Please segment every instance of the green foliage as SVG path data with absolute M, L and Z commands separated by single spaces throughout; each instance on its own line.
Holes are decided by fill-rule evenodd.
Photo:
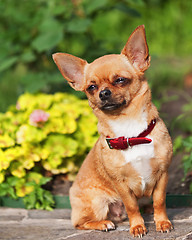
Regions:
M 154 99 L 158 101 L 160 100 L 158 96 L 167 91 L 167 89 L 176 88 L 183 88 L 183 80 L 185 75 L 191 71 L 192 59 L 192 58 L 179 59 L 163 58 L 157 58 L 153 56 L 152 55 L 152 60 L 150 68 L 146 71 L 146 76 L 152 89 L 152 93 L 155 98 L 157 99 Z
M 48 191 L 40 187 L 50 181 L 50 178 L 41 177 L 38 183 L 36 180 L 27 183 L 26 185 L 29 187 L 33 187 L 33 191 L 32 191 L 24 197 L 24 202 L 27 209 L 36 209 L 52 210 L 54 206 L 54 200 L 52 194 Z M 35 174 L 37 174 L 36 172 Z
M 185 153 L 183 157 L 183 164 L 185 176 L 188 174 L 186 173 L 191 173 L 192 171 L 192 139 L 191 135 L 190 137 L 183 138 L 182 136 L 179 136 L 175 139 L 174 144 L 174 153 L 178 153 L 176 152 L 181 151 L 184 153 Z
M 68 89 L 63 82 L 63 80 L 51 58 L 51 54 L 58 51 L 67 52 L 92 60 L 97 56 L 104 54 L 110 50 L 115 49 L 115 45 L 122 44 L 118 34 L 114 34 L 119 25 L 124 26 L 126 14 L 122 14 L 122 9 L 117 8 L 117 0 L 110 1 L 108 0 L 95 0 L 91 1 L 85 0 L 80 1 L 60 0 L 34 0 L 30 1 L 22 0 L 18 1 L 14 0 L 8 0 L 6 1 L 0 1 L 0 9 L 1 13 L 0 20 L 0 29 L 1 33 L 0 46 L 0 88 L 2 92 L 0 99 L 1 104 L 0 110 L 3 111 L 12 103 L 16 100 L 19 94 L 27 91 L 34 93 L 41 91 L 49 92 L 55 90 L 63 84 L 63 88 Z M 105 50 L 105 31 L 103 36 L 97 34 L 100 25 L 93 24 L 99 22 L 99 24 L 102 19 L 102 26 L 104 26 L 104 30 L 111 31 L 108 39 L 108 45 Z M 122 7 L 128 8 L 129 3 L 122 1 Z M 14 83 L 15 87 L 10 91 L 9 86 Z M 137 11 L 128 14 L 133 16 Z
M 72 180 L 76 174 L 85 156 L 93 145 L 98 137 L 96 124 L 97 120 L 88 104 L 87 100 L 81 100 L 69 94 L 58 93 L 53 95 L 43 94 L 38 94 L 34 95 L 27 93 L 19 98 L 16 106 L 11 106 L 7 112 L 0 115 L 0 180 L 1 186 L 0 190 L 1 194 L 13 197 L 22 197 L 26 196 L 25 201 L 28 208 L 39 208 L 48 209 L 52 207 L 53 201 L 50 194 L 41 188 L 49 179 L 43 177 L 41 173 L 48 171 L 53 174 L 67 174 L 68 178 Z
M 145 24 L 151 55 L 167 57 L 188 56 L 192 49 L 191 20 L 192 6 L 190 1 L 184 1 L 180 0 L 174 1 L 166 1 L 160 0 L 156 1 L 142 0 L 124 0 L 120 1 L 116 0 L 73 0 L 34 0 L 30 1 L 22 0 L 18 1 L 14 0 L 2 0 L 0 3 L 0 29 L 1 33 L 0 44 L 0 90 L 1 88 L 0 100 L 1 104 L 0 111 L 5 111 L 10 104 L 14 103 L 20 94 L 27 91 L 33 93 L 40 91 L 49 92 L 55 92 L 62 87 L 66 91 L 71 91 L 64 82 L 60 74 L 52 60 L 51 54 L 55 52 L 67 52 L 73 54 L 91 61 L 100 56 L 109 53 L 119 53 L 126 41 L 129 35 L 134 28 L 141 24 Z M 161 75 L 166 76 L 161 71 L 153 73 L 161 79 Z M 177 69 L 168 61 L 169 69 Z M 156 81 L 156 87 L 160 83 Z M 167 77 L 165 81 L 167 85 Z
M 192 11 L 192 7 L 189 1 L 184 1 L 180 0 L 172 1 L 173 0 L 163 1 L 159 0 L 157 1 L 146 1 L 146 6 L 139 9 L 140 13 L 142 14 L 143 22 L 145 23 L 148 40 L 150 48 L 150 52 L 156 55 L 169 57 L 174 56 L 188 56 L 192 49 L 192 34 L 188 31 L 190 24 Z M 141 19 L 135 19 L 135 23 L 139 23 Z
M 182 114 L 179 115 L 175 120 L 174 126 L 178 127 L 180 129 L 185 133 L 189 135 L 192 133 L 192 123 L 191 125 L 192 119 L 192 97 L 186 92 L 184 92 L 183 95 L 185 98 L 187 102 L 182 108 Z
M 19 198 L 17 197 L 15 188 L 17 184 L 19 179 L 15 177 L 12 176 L 12 177 L 7 178 L 6 182 L 1 183 L 0 186 L 0 196 L 9 196 L 14 199 L 15 199 Z
M 1 183 L 0 188 L 0 196 L 8 196 L 14 199 L 18 199 L 18 197 L 23 197 L 24 203 L 27 209 L 34 209 L 32 208 L 50 210 L 54 207 L 54 202 L 53 197 L 50 192 L 44 190 L 41 186 L 45 184 L 49 181 L 50 181 L 50 178 L 43 177 L 42 175 L 35 172 L 31 172 L 27 174 L 26 174 L 24 178 L 20 178 L 12 176 L 7 177 L 6 182 Z
M 187 97 L 189 101 L 188 103 L 184 105 L 183 110 L 183 114 L 182 114 L 177 118 L 175 122 L 175 126 L 179 128 L 184 132 L 187 137 L 184 137 L 180 135 L 175 139 L 173 149 L 175 154 L 180 151 L 182 151 L 183 155 L 182 161 L 183 159 L 183 165 L 185 176 L 192 173 L 192 128 L 192 124 L 191 126 L 192 120 L 192 107 L 191 109 L 192 103 L 192 98 L 189 97 L 189 96 Z M 191 194 L 192 192 L 192 184 L 191 182 L 190 189 Z

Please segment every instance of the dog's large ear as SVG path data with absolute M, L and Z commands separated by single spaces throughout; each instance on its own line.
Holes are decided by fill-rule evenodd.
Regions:
M 126 55 L 133 65 L 136 68 L 143 72 L 149 67 L 150 63 L 150 59 L 148 47 L 146 40 L 145 29 L 144 25 L 141 25 L 136 28 L 129 38 L 126 44 L 121 53 L 125 55 Z
M 84 60 L 82 59 L 69 54 L 63 53 L 56 53 L 54 54 L 53 55 L 53 59 L 60 71 L 64 78 L 68 81 L 72 88 L 73 88 L 78 91 L 82 91 L 83 90 L 84 82 L 84 71 L 85 67 L 88 63 Z

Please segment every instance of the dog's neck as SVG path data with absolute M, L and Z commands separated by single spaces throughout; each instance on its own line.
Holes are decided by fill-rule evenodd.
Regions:
M 114 137 L 118 137 L 123 135 L 127 137 L 133 137 L 133 135 L 136 135 L 145 130 L 152 120 L 158 117 L 158 113 L 151 101 L 151 92 L 146 81 L 144 81 L 141 88 L 137 94 L 129 104 L 127 108 L 123 109 L 118 115 L 106 114 L 96 110 L 94 112 L 98 119 L 98 130 L 100 135 L 105 137 L 107 136 Z

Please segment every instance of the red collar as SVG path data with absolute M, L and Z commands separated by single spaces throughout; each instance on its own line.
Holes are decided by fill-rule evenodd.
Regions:
M 146 130 L 145 130 L 136 137 L 131 138 L 127 138 L 123 136 L 122 137 L 114 138 L 107 137 L 106 140 L 108 145 L 110 149 L 115 149 L 122 150 L 126 149 L 135 145 L 143 144 L 147 144 L 152 142 L 152 140 L 148 138 L 146 138 L 147 135 L 151 133 L 151 132 L 155 126 L 156 122 L 156 119 L 154 119 L 154 121 L 153 119 Z

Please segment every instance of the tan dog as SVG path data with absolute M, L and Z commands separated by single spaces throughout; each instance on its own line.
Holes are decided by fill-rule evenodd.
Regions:
M 100 136 L 95 145 L 83 163 L 75 181 L 70 191 L 70 199 L 72 207 L 72 222 L 75 227 L 79 229 L 87 229 L 110 230 L 115 228 L 114 223 L 109 219 L 124 220 L 124 215 L 123 207 L 124 205 L 130 222 L 130 231 L 131 235 L 141 237 L 148 233 L 138 207 L 137 200 L 143 196 L 149 196 L 153 195 L 154 217 L 157 231 L 168 232 L 172 229 L 172 225 L 167 216 L 165 203 L 166 193 L 166 188 L 168 177 L 168 168 L 170 164 L 172 156 L 172 145 L 170 137 L 166 127 L 160 118 L 157 110 L 151 101 L 151 93 L 147 81 L 143 78 L 144 71 L 150 66 L 150 59 L 147 46 L 144 26 L 142 25 L 135 29 L 129 38 L 125 46 L 120 54 L 107 55 L 99 58 L 89 64 L 84 60 L 68 54 L 62 53 L 57 53 L 53 55 L 54 60 L 63 76 L 75 90 L 84 91 L 88 97 L 89 103 L 98 119 L 98 129 Z

